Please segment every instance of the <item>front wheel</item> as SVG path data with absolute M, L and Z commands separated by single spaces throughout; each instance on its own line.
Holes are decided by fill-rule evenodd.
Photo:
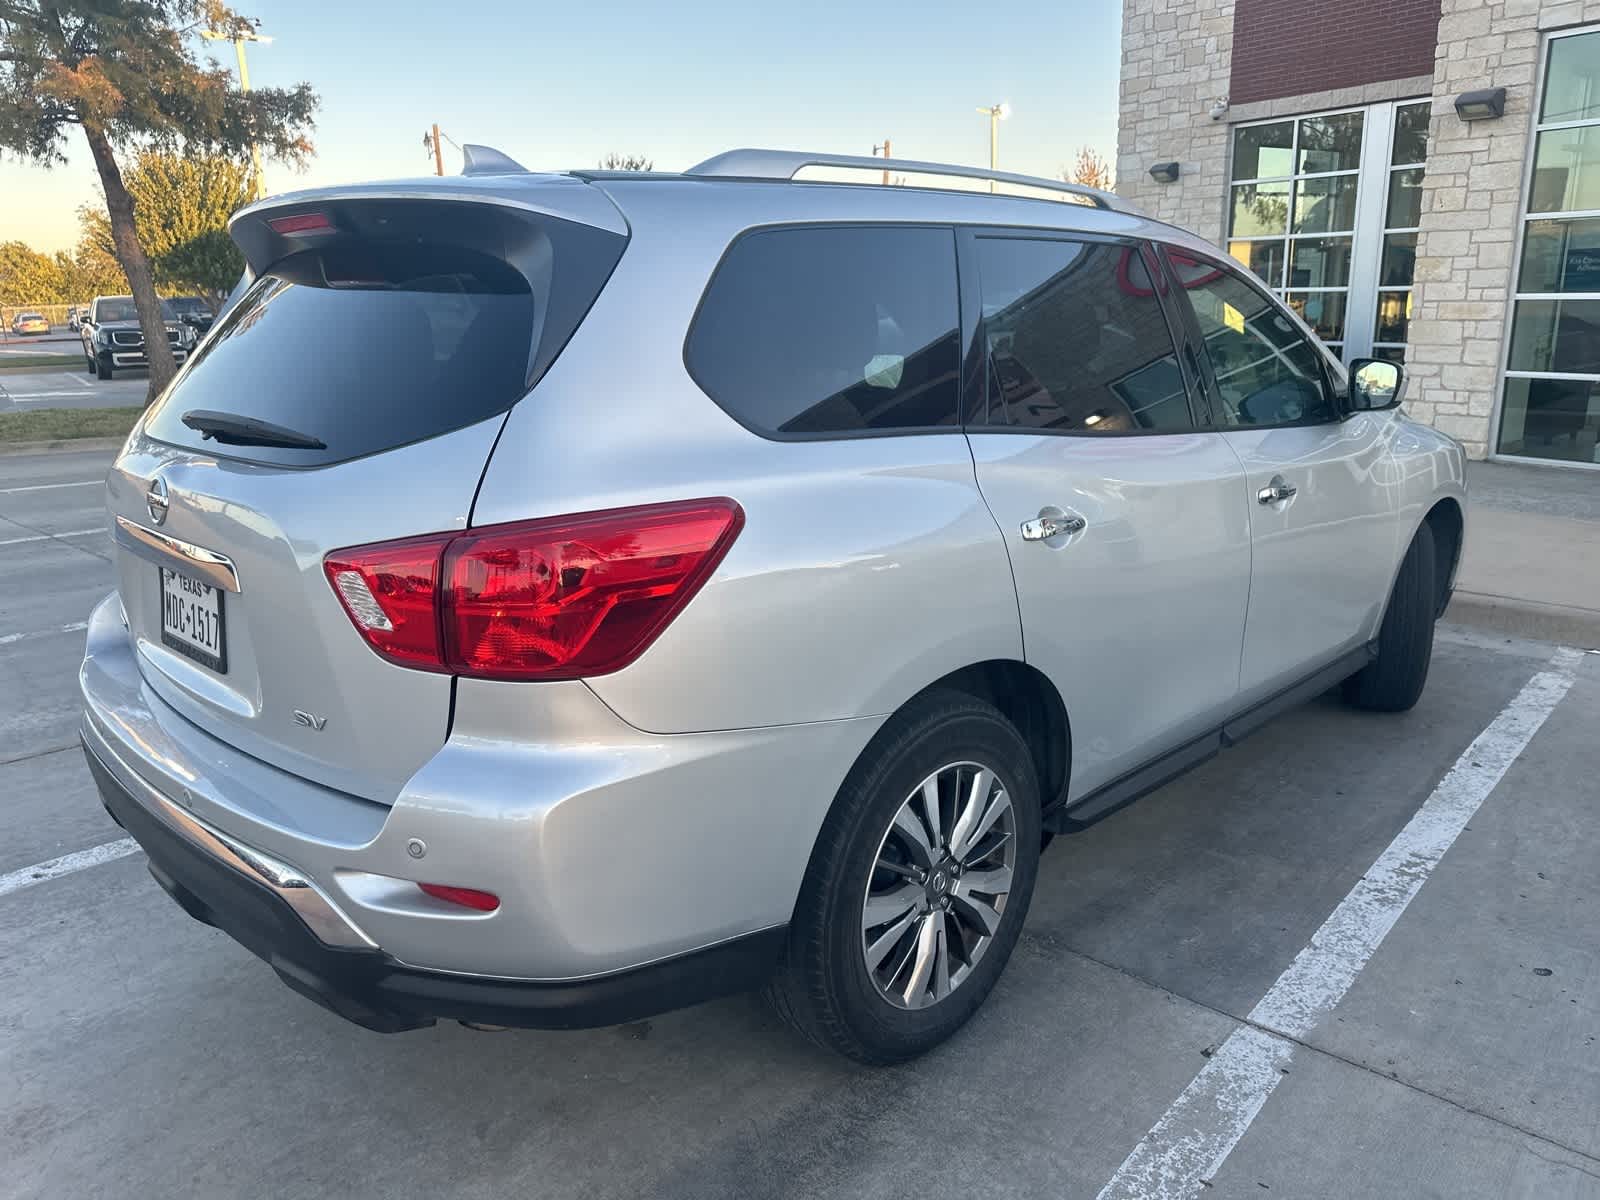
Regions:
M 1031 897 L 1041 845 L 1038 787 L 1029 750 L 1014 727 L 993 706 L 961 692 L 934 692 L 914 702 L 888 723 L 846 780 L 818 838 L 791 925 L 788 951 L 768 993 L 780 1014 L 815 1042 L 866 1064 L 889 1064 L 921 1054 L 954 1034 L 983 1002 L 1012 953 Z
M 114 376 L 114 369 L 103 359 L 97 359 L 95 365 L 98 380 L 111 380 Z
M 1430 666 L 1437 604 L 1436 547 L 1431 528 L 1425 523 L 1419 528 L 1401 564 L 1381 626 L 1376 659 L 1344 683 L 1344 696 L 1354 706 L 1372 711 L 1401 712 L 1413 708 L 1424 687 Z

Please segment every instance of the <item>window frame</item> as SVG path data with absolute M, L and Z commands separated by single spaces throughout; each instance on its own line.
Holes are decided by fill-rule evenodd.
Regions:
M 1208 405 L 1212 414 L 1211 432 L 1255 431 L 1340 425 L 1352 415 L 1343 400 L 1340 387 L 1342 365 L 1326 344 L 1305 326 L 1293 309 L 1263 286 L 1254 274 L 1235 260 L 1175 243 L 1156 241 L 1155 249 L 1178 307 L 1193 339 Z M 1312 349 L 1321 368 L 1323 390 L 1334 415 L 1331 419 L 1312 419 L 1264 424 L 1233 424 L 1220 419 L 1226 411 L 1212 360 L 1193 305 L 1170 257 L 1172 252 L 1206 263 L 1221 273 L 1232 276 L 1281 313 L 1290 317 L 1298 336 Z
M 965 224 L 957 227 L 958 268 L 963 287 L 963 310 L 974 313 L 973 329 L 963 376 L 963 430 L 970 434 L 1066 437 L 1090 440 L 1188 436 L 1207 431 L 1211 417 L 1203 387 L 1194 359 L 1194 348 L 1187 343 L 1188 331 L 1173 308 L 1172 290 L 1159 258 L 1148 239 L 1058 228 Z M 978 241 L 982 240 L 1044 241 L 1121 246 L 1137 250 L 1149 274 L 1181 374 L 1192 428 L 1183 431 L 1143 429 L 1096 432 L 989 423 L 989 390 L 991 379 L 986 321 L 983 315 Z
M 680 348 L 680 362 L 693 385 L 726 416 L 748 432 L 767 441 L 782 443 L 832 442 L 878 438 L 938 435 L 959 435 L 963 434 L 968 361 L 969 335 L 958 226 L 948 221 L 800 220 L 790 219 L 746 226 L 731 238 L 707 275 L 687 325 Z M 952 238 L 952 262 L 956 276 L 952 299 L 956 307 L 958 361 L 953 423 L 944 425 L 810 432 L 784 432 L 756 427 L 720 400 L 697 374 L 690 362 L 690 347 L 703 310 L 720 275 L 733 253 L 744 240 L 758 234 L 787 231 L 918 229 L 948 232 Z

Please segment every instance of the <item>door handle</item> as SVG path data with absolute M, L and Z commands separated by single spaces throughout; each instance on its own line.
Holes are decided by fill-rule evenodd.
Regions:
M 1026 521 L 1021 524 L 1021 535 L 1024 541 L 1041 541 L 1058 536 L 1075 534 L 1087 528 L 1084 517 L 1073 515 L 1050 516 L 1042 515 L 1038 518 Z
M 1275 476 L 1268 485 L 1260 489 L 1257 494 L 1258 502 L 1263 505 L 1268 505 L 1289 500 L 1297 494 L 1297 488 L 1286 483 L 1281 476 Z

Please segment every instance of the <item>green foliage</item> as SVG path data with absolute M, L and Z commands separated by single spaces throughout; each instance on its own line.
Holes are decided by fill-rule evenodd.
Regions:
M 20 241 L 0 242 L 0 306 L 39 305 L 62 302 L 64 283 L 61 268 L 57 260 L 32 249 Z
M 653 169 L 653 160 L 640 155 L 621 155 L 614 152 L 607 154 L 598 164 L 600 170 L 649 172 Z
M 219 156 L 181 156 L 146 150 L 122 176 L 135 208 L 135 225 L 140 242 L 151 261 L 157 284 L 172 294 L 200 293 L 216 301 L 226 296 L 244 269 L 243 257 L 226 233 L 229 217 L 253 198 L 254 175 L 247 164 Z M 104 210 L 81 208 L 82 245 L 91 248 L 99 259 L 115 261 L 109 219 Z
M 51 409 L 14 413 L 0 413 L 0 443 L 51 441 L 93 437 L 124 437 L 144 412 L 143 406 L 90 409 Z

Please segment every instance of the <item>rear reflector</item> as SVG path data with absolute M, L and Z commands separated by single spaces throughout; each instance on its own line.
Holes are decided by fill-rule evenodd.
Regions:
M 489 912 L 495 911 L 500 905 L 499 897 L 491 893 L 475 889 L 445 885 L 425 883 L 418 883 L 419 890 L 438 899 L 478 911 Z
M 313 212 L 275 218 L 271 218 L 266 222 L 272 230 L 280 235 L 313 233 L 334 232 L 334 227 L 326 213 Z
M 617 671 L 638 657 L 693 597 L 718 564 L 742 528 L 743 512 L 732 499 L 714 498 L 507 524 L 346 549 L 327 556 L 325 572 L 355 626 L 378 653 L 403 666 L 483 678 L 533 680 L 581 678 Z

